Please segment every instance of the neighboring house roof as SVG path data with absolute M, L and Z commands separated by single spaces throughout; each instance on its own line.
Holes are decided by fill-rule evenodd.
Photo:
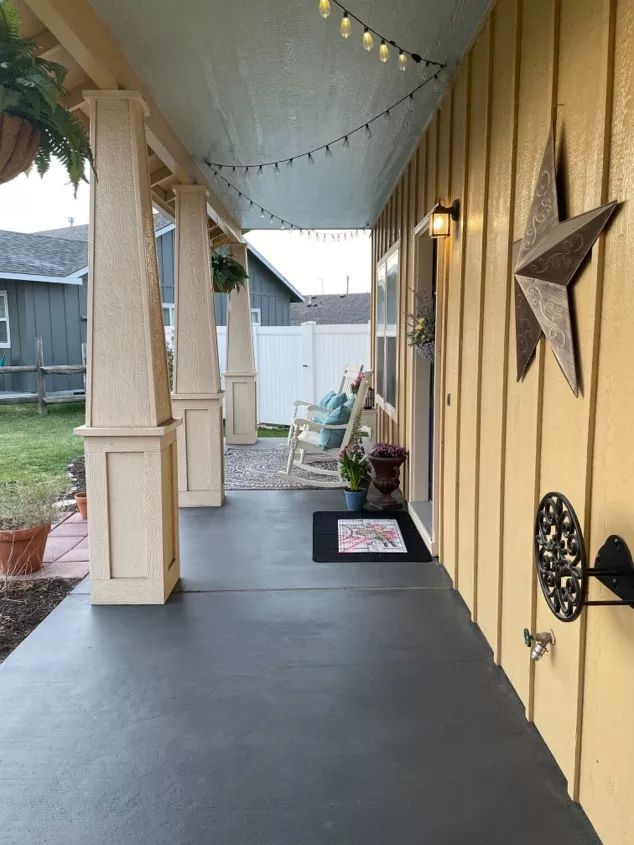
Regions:
M 304 304 L 291 304 L 290 309 L 290 325 L 299 325 L 304 322 L 313 321 L 319 324 L 354 324 L 367 323 L 370 319 L 370 292 L 339 295 L 306 296 Z
M 87 274 L 89 225 L 79 225 L 31 233 L 19 233 L 0 230 L 0 278 L 46 282 L 56 282 L 70 284 L 81 284 L 81 277 Z M 251 246 L 247 245 L 249 251 L 271 271 L 290 292 L 291 302 L 302 303 L 304 298 L 294 287 L 267 259 Z M 154 214 L 154 229 L 157 237 L 175 228 L 173 221 L 161 212 Z
M 251 245 L 247 243 L 247 250 L 251 253 L 265 265 L 271 272 L 275 274 L 282 283 L 287 287 L 291 294 L 291 303 L 304 303 L 304 296 L 280 273 L 278 269 L 271 264 L 262 254 Z

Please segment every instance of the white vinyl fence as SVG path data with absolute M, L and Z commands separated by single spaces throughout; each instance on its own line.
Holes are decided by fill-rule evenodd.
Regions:
M 298 326 L 253 326 L 258 398 L 258 422 L 288 424 L 291 414 L 293 400 L 300 399 L 315 402 L 330 389 L 337 389 L 346 363 L 358 363 L 366 369 L 370 369 L 370 324 L 322 325 L 309 322 Z M 220 371 L 224 373 L 226 366 L 226 327 L 217 327 Z M 173 330 L 166 328 L 166 336 L 169 343 Z

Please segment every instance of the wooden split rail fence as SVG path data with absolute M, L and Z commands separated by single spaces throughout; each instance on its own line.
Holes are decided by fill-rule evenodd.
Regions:
M 39 414 L 47 414 L 48 405 L 54 404 L 85 401 L 85 377 L 86 369 L 85 344 L 82 344 L 82 364 L 62 365 L 44 365 L 42 337 L 36 337 L 36 346 L 35 363 L 30 365 L 0 366 L 0 375 L 6 375 L 34 373 L 36 378 L 36 392 L 16 392 L 0 393 L 0 404 L 10 404 L 37 403 Z M 84 379 L 84 390 L 69 390 L 46 392 L 46 376 L 59 375 L 69 376 L 83 373 Z

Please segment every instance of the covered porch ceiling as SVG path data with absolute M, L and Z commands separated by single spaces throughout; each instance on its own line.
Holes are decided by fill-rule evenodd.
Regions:
M 293 156 L 340 136 L 390 106 L 434 72 L 412 63 L 405 73 L 399 71 L 394 49 L 387 65 L 378 60 L 378 43 L 369 54 L 361 48 L 361 27 L 353 21 L 351 38 L 344 40 L 338 32 L 342 13 L 333 2 L 329 19 L 319 17 L 316 0 L 242 0 L 237 4 L 222 0 L 135 0 L 90 0 L 93 7 L 195 161 L 247 164 Z M 303 160 L 275 175 L 272 167 L 263 173 L 223 170 L 223 175 L 256 203 L 297 226 L 308 228 L 362 227 L 373 221 L 437 103 L 439 94 L 429 85 L 417 94 L 413 103 L 394 109 L 390 120 L 376 121 L 371 140 L 362 131 L 350 138 L 350 150 L 337 143 L 331 159 L 318 152 L 314 167 Z M 349 10 L 413 53 L 448 64 L 449 73 L 464 52 L 485 13 L 490 0 L 392 0 L 351 0 Z M 209 183 L 242 229 L 279 227 L 279 221 L 260 218 L 260 207 L 254 208 L 207 169 Z

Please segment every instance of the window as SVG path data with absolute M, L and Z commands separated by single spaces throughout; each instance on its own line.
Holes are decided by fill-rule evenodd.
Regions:
M 251 308 L 251 318 L 252 324 L 257 325 L 261 325 L 261 309 L 257 308 Z
M 6 291 L 0 291 L 0 348 L 10 348 L 10 331 L 8 305 L 8 295 Z
M 397 341 L 399 282 L 399 251 L 397 246 L 383 259 L 379 262 L 377 269 L 376 310 L 376 391 L 379 402 L 389 415 L 396 419 L 397 389 Z
M 170 303 L 163 303 L 163 316 L 164 326 L 172 328 L 174 327 L 174 304 Z

